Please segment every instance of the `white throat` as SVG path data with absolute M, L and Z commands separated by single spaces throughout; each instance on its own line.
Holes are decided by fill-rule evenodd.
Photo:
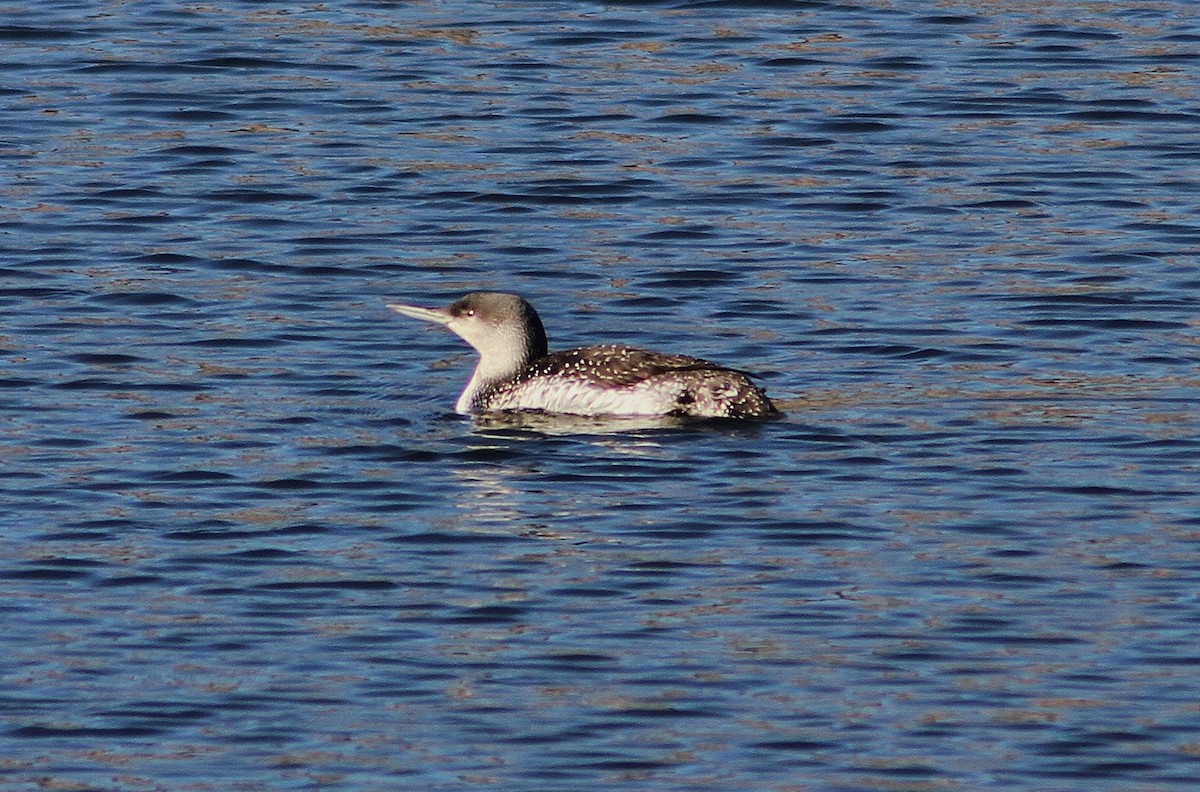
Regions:
M 531 362 L 532 353 L 528 346 L 528 340 L 520 328 L 507 327 L 491 328 L 485 333 L 462 332 L 451 322 L 450 327 L 479 352 L 480 356 L 473 374 L 456 403 L 455 410 L 461 414 L 470 414 L 483 393 L 496 386 L 511 379 L 525 366 Z

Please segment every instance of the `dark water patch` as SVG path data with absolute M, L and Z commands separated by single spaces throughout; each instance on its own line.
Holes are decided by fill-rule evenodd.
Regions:
M 204 263 L 205 259 L 196 256 L 174 253 L 157 252 L 135 257 L 131 261 L 142 264 L 157 265 L 164 271 L 174 271 L 174 267 L 178 265 L 186 265 L 191 266 Z
M 163 534 L 165 539 L 188 541 L 209 541 L 226 542 L 232 540 L 292 536 L 299 537 L 320 535 L 329 532 L 327 527 L 309 523 L 300 523 L 277 528 L 269 527 L 248 527 L 238 524 L 212 520 L 212 525 L 199 525 L 195 527 L 180 530 L 168 531 Z
M 95 441 L 83 438 L 65 437 L 46 437 L 35 440 L 35 445 L 40 447 L 55 448 L 72 448 L 74 449 L 87 447 L 95 444 Z
M 1032 327 L 1043 327 L 1068 326 L 1075 329 L 1075 335 L 1086 335 L 1087 329 L 1102 329 L 1125 330 L 1139 329 L 1148 330 L 1183 330 L 1190 326 L 1185 322 L 1176 322 L 1153 320 L 1127 319 L 1123 318 L 1115 319 L 1088 319 L 1077 317 L 1070 318 L 1031 318 L 1022 320 L 1022 324 Z
M 216 471 L 206 470 L 180 470 L 155 474 L 154 479 L 163 482 L 203 482 L 236 480 L 236 476 Z
M 888 357 L 913 360 L 924 360 L 947 356 L 947 352 L 939 349 L 918 347 L 898 344 L 857 344 L 834 348 L 836 351 L 852 355 L 866 355 Z
M 18 287 L 12 288 L 0 287 L 0 297 L 28 298 L 33 299 L 75 298 L 85 295 L 85 291 L 65 288 L 45 287 Z
M 835 139 L 822 137 L 789 136 L 773 135 L 775 136 L 756 137 L 753 141 L 756 145 L 766 148 L 782 148 L 786 149 L 797 148 L 812 148 L 826 146 L 833 144 Z
M 53 278 L 54 276 L 37 268 L 40 265 L 49 264 L 53 262 L 47 262 L 30 261 L 29 266 L 20 268 L 0 267 L 0 278 L 8 278 L 30 280 L 48 280 Z
M 832 134 L 864 134 L 894 131 L 901 127 L 897 124 L 873 118 L 863 118 L 844 117 L 840 118 L 828 118 L 815 122 L 814 126 L 821 131 Z
M 188 144 L 164 147 L 153 153 L 159 156 L 189 156 L 212 157 L 232 157 L 252 153 L 247 149 L 235 148 L 221 145 L 203 144 Z
M 1165 310 L 1177 310 L 1184 307 L 1184 302 L 1173 299 L 1165 299 L 1150 297 L 1141 293 L 1132 293 L 1124 291 L 1101 291 L 1099 292 L 1071 292 L 1012 295 L 997 295 L 995 299 L 1002 302 L 1021 302 L 1023 306 L 1032 310 L 1039 310 L 1043 308 L 1121 306 L 1135 308 L 1139 311 L 1154 312 Z M 1114 279 L 1104 276 L 1093 276 L 1085 279 L 1071 278 L 1076 283 L 1109 284 L 1124 281 L 1123 277 Z
M 239 551 L 227 554 L 225 558 L 230 561 L 237 563 L 244 563 L 250 565 L 257 565 L 277 560 L 286 560 L 296 557 L 298 553 L 278 548 L 258 548 L 249 550 Z
M 1179 366 L 1187 366 L 1200 362 L 1200 358 L 1194 357 L 1179 357 L 1155 355 L 1135 357 L 1130 359 L 1130 363 L 1140 363 L 1152 365 Z
M 128 388 L 128 384 L 97 378 L 82 378 L 60 382 L 50 386 L 56 389 L 77 391 L 86 390 L 122 390 Z
M 260 189 L 241 188 L 237 189 L 214 190 L 207 193 L 202 196 L 209 200 L 225 203 L 242 204 L 252 205 L 278 203 L 303 203 L 317 200 L 320 196 L 312 193 L 298 192 L 275 191 Z
M 740 280 L 739 273 L 721 270 L 710 270 L 682 269 L 663 273 L 658 279 L 643 281 L 642 286 L 648 289 L 670 289 L 714 287 Z
M 762 532 L 762 537 L 765 541 L 788 545 L 800 545 L 809 544 L 825 546 L 829 542 L 848 540 L 860 541 L 877 539 L 879 531 L 841 521 L 818 521 L 770 521 L 761 523 L 755 527 Z
M 127 198 L 160 198 L 167 197 L 168 193 L 157 188 L 145 187 L 137 188 L 114 188 L 95 191 L 84 197 L 78 198 L 75 202 L 86 205 L 109 205 L 115 200 Z
M 888 209 L 890 204 L 870 201 L 814 201 L 798 203 L 794 207 L 798 209 L 826 211 L 834 213 L 869 213 L 880 212 Z
M 474 202 L 512 206 L 556 206 L 585 205 L 605 203 L 620 203 L 630 200 L 630 195 L 593 195 L 562 191 L 531 193 L 486 193 L 472 196 L 470 200 Z
M 453 621 L 467 623 L 503 624 L 516 622 L 522 620 L 528 609 L 522 607 L 505 605 L 486 605 L 463 609 L 449 619 Z
M 369 445 L 353 444 L 355 445 L 333 446 L 322 448 L 321 454 L 335 457 L 348 456 L 363 459 L 371 459 L 398 462 L 435 462 L 443 459 L 445 455 L 440 452 L 422 449 L 414 449 L 404 446 L 391 444 Z
M 195 302 L 187 298 L 174 294 L 159 292 L 116 292 L 96 295 L 90 298 L 93 301 L 105 304 L 136 306 L 151 306 L 166 305 L 195 306 Z
M 174 393 L 192 393 L 208 390 L 207 386 L 199 383 L 185 382 L 152 382 L 140 381 L 136 383 L 121 382 L 95 377 L 87 377 L 54 383 L 50 387 L 58 390 L 77 391 L 111 391 L 118 392 L 135 390 L 149 392 Z
M 730 119 L 723 116 L 701 113 L 670 113 L 657 117 L 656 122 L 664 124 L 687 124 L 710 125 L 727 123 Z
M 646 575 L 659 576 L 665 574 L 696 569 L 704 566 L 690 562 L 677 561 L 669 558 L 656 559 L 633 562 L 622 568 L 614 571 L 615 574 L 626 575 Z
M 64 534 L 46 534 L 41 537 L 48 541 L 56 537 L 63 540 L 68 538 L 65 534 L 70 531 L 75 531 L 86 537 L 99 535 L 112 536 L 124 531 L 137 530 L 143 530 L 149 527 L 151 523 L 123 518 L 89 518 L 63 523 L 60 527 Z
M 584 34 L 579 33 L 569 35 L 559 34 L 533 37 L 535 41 L 557 47 L 585 46 L 591 44 L 598 44 L 603 45 L 633 42 L 657 37 L 654 31 L 635 27 L 624 26 L 610 28 L 606 23 L 604 30 L 596 29 Z
M 982 18 L 974 15 L 964 14 L 937 14 L 919 17 L 917 21 L 924 24 L 954 26 L 975 24 L 981 22 Z
M 85 580 L 92 578 L 92 573 L 88 571 L 51 567 L 28 567 L 20 569 L 10 569 L 0 570 L 0 578 L 12 580 L 37 581 L 45 582 L 58 581 Z
M 224 337 L 218 337 L 182 342 L 186 346 L 216 349 L 248 349 L 271 348 L 280 346 L 284 343 L 278 339 L 266 338 Z
M 16 42 L 51 41 L 63 41 L 87 37 L 85 32 L 72 29 L 65 26 L 57 28 L 45 28 L 32 26 L 12 25 L 0 25 L 0 40 L 6 40 Z
M 140 726 L 82 727 L 47 726 L 23 726 L 9 730 L 11 737 L 35 739 L 53 738 L 58 739 L 97 738 L 112 739 L 150 737 L 162 734 L 162 729 L 156 727 Z
M 706 226 L 694 226 L 650 232 L 639 235 L 639 239 L 645 241 L 681 241 L 705 239 L 713 237 L 713 228 Z
M 1171 112 L 1159 112 L 1132 110 L 1118 110 L 1096 109 L 1070 112 L 1063 115 L 1076 120 L 1103 122 L 1112 121 L 1132 121 L 1156 123 L 1178 122 L 1187 123 L 1195 123 L 1200 121 L 1200 114 Z
M 868 68 L 889 71 L 920 71 L 933 68 L 932 64 L 912 56 L 895 56 L 870 59 L 864 63 Z
M 769 68 L 777 69 L 792 68 L 814 68 L 828 65 L 828 61 L 823 59 L 801 56 L 786 56 L 782 57 L 774 57 L 761 60 L 759 65 Z
M 160 575 L 135 574 L 131 575 L 116 576 L 96 581 L 95 585 L 99 587 L 116 588 L 143 586 L 158 588 L 165 584 L 166 580 Z
M 981 201 L 965 204 L 964 208 L 984 209 L 988 208 L 999 209 L 1032 209 L 1037 208 L 1041 205 L 1031 200 L 1017 199 L 995 199 L 993 200 Z
M 547 592 L 550 595 L 555 596 L 583 598 L 589 600 L 600 598 L 619 597 L 626 596 L 628 592 L 624 590 L 593 587 L 587 587 L 573 586 L 554 589 Z
M 185 164 L 176 164 L 169 168 L 164 169 L 163 175 L 176 178 L 189 175 L 205 173 L 209 171 L 224 169 L 232 165 L 232 161 L 223 159 L 201 159 L 189 161 Z M 270 221 L 258 218 L 258 222 L 264 225 L 280 221 Z
M 523 452 L 514 449 L 497 447 L 481 447 L 479 448 L 470 448 L 457 452 L 452 456 L 463 461 L 476 462 L 504 462 L 521 459 Z
M 1043 38 L 1052 38 L 1095 41 L 1120 40 L 1120 35 L 1096 29 L 1086 30 L 1071 28 L 1067 28 L 1055 25 L 1039 25 L 1026 28 L 1022 34 L 1034 39 Z
M 140 410 L 123 414 L 125 417 L 133 420 L 154 421 L 170 420 L 180 417 L 177 414 L 164 411 L 152 410 Z
M 314 479 L 297 477 L 284 478 L 258 481 L 253 483 L 253 487 L 276 491 L 305 491 L 318 489 L 322 487 L 322 483 Z
M 241 56 L 225 56 L 193 60 L 179 61 L 177 65 L 185 67 L 195 67 L 199 69 L 267 69 L 273 71 L 301 68 L 301 64 L 282 60 Z M 318 70 L 338 68 L 337 64 L 324 63 L 317 66 Z M 306 69 L 311 64 L 305 64 Z
M 536 661 L 562 670 L 577 671 L 600 670 L 611 667 L 620 662 L 620 657 L 616 655 L 592 652 L 564 651 L 546 653 L 536 657 Z
M 212 717 L 213 713 L 210 708 L 181 705 L 179 701 L 162 700 L 164 701 L 146 700 L 132 702 L 122 707 L 96 711 L 95 717 L 136 720 L 140 721 L 159 722 L 166 724 L 181 724 L 198 722 Z
M 1191 666 L 1200 667 L 1200 654 L 1185 655 L 1179 654 L 1161 654 L 1148 661 L 1154 665 L 1181 666 Z
M 389 537 L 383 540 L 393 543 L 407 545 L 422 545 L 443 546 L 485 544 L 504 544 L 521 541 L 520 537 L 512 534 L 492 533 L 456 533 L 440 531 L 426 531 L 417 533 L 400 535 Z
M 287 581 L 256 584 L 250 588 L 259 590 L 274 591 L 293 591 L 297 590 L 312 591 L 330 590 L 372 591 L 395 588 L 397 584 L 387 580 L 318 580 L 314 581 Z
M 837 743 L 825 740 L 815 739 L 778 739 L 760 741 L 749 743 L 748 747 L 761 750 L 785 752 L 802 752 L 827 751 L 837 747 Z
M 225 111 L 206 109 L 182 109 L 178 110 L 159 111 L 156 115 L 163 120 L 185 122 L 206 122 L 229 121 L 237 117 L 233 114 Z
M 1102 497 L 1106 498 L 1113 497 L 1125 497 L 1134 498 L 1154 495 L 1173 494 L 1183 496 L 1192 494 L 1186 491 L 1167 492 L 1150 489 L 1145 490 L 1102 485 L 1080 485 L 1078 486 L 1071 486 L 1049 487 L 1054 491 L 1065 494 Z
M 735 299 L 724 302 L 725 309 L 712 312 L 713 317 L 719 319 L 727 319 L 746 320 L 750 318 L 767 318 L 771 317 L 792 319 L 804 316 L 803 312 L 797 311 L 795 307 L 776 300 L 754 298 L 750 299 Z
M 553 248 L 543 247 L 517 246 L 502 246 L 493 249 L 496 253 L 504 256 L 525 257 L 554 256 L 561 255 L 561 251 Z M 552 271 L 545 274 L 549 277 L 571 277 L 570 274 Z

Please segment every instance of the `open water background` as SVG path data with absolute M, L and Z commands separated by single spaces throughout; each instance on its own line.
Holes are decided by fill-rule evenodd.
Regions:
M 1200 12 L 1190 0 L 717 3 L 217 3 L 38 2 L 0 6 L 0 475 L 0 788 L 7 790 L 772 790 L 1191 790 L 1200 774 Z M 387 312 L 387 300 L 437 304 L 483 287 L 521 291 L 539 308 L 556 347 L 612 340 L 715 358 L 758 372 L 790 417 L 756 427 L 485 426 L 448 414 L 474 359 L 459 339 Z

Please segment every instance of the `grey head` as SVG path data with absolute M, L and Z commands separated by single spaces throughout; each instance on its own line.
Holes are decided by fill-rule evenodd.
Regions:
M 461 337 L 479 353 L 480 358 L 472 378 L 460 398 L 457 407 L 459 412 L 470 412 L 476 398 L 484 390 L 513 377 L 531 362 L 546 355 L 548 350 L 547 339 L 543 326 L 534 308 L 518 295 L 499 292 L 476 292 L 467 295 L 445 307 L 434 309 L 404 304 L 388 304 L 390 309 L 407 316 L 443 325 Z

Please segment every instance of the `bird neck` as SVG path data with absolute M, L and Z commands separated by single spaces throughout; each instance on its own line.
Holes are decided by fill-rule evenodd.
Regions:
M 544 335 L 539 339 L 535 338 L 531 344 L 527 334 L 511 335 L 500 333 L 489 339 L 490 343 L 484 348 L 477 347 L 480 356 L 473 374 L 459 398 L 455 408 L 458 413 L 467 414 L 475 411 L 486 396 L 498 387 L 516 378 L 523 368 L 547 353 Z

